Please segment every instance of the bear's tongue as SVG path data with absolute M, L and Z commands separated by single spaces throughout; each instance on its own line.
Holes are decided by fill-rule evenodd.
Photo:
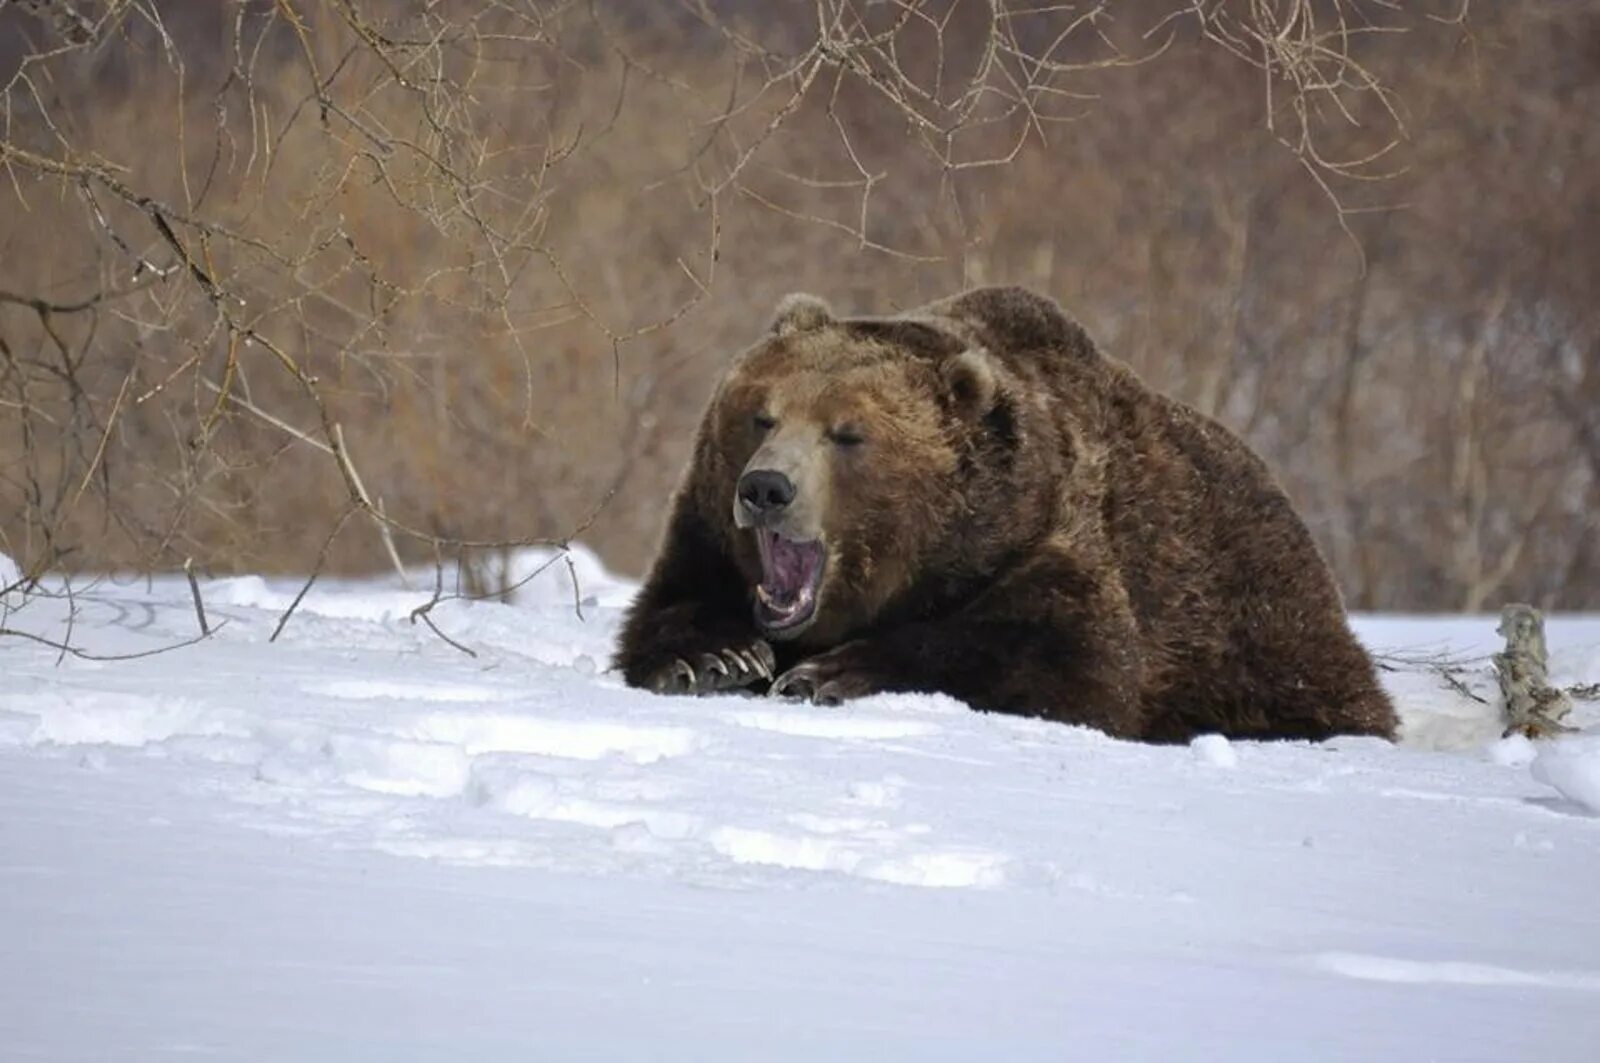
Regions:
M 812 604 L 823 554 L 821 543 L 816 541 L 802 543 L 789 540 L 770 530 L 763 529 L 757 532 L 763 572 L 761 584 L 757 588 L 758 595 L 771 612 L 781 617 L 797 615 Z

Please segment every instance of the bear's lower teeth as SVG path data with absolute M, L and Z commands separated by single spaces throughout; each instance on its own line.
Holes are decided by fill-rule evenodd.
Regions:
M 758 584 L 756 588 L 756 594 L 763 604 L 777 612 L 792 613 L 805 604 L 811 597 L 809 587 L 803 587 L 792 594 L 787 595 L 775 594 L 767 589 L 765 585 Z

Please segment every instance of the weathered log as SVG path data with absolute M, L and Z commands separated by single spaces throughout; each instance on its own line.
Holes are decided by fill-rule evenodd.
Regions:
M 1510 604 L 1503 607 L 1497 633 L 1507 640 L 1505 650 L 1492 656 L 1501 693 L 1506 736 L 1517 732 L 1531 738 L 1545 737 L 1570 731 L 1561 721 L 1571 710 L 1573 704 L 1566 694 L 1550 685 L 1548 678 L 1548 654 L 1544 631 L 1544 619 L 1540 611 L 1526 604 Z

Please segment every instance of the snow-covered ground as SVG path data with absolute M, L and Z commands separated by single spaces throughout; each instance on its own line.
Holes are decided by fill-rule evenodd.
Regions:
M 299 584 L 250 578 L 201 582 L 213 638 L 135 660 L 83 660 L 15 636 L 0 638 L 0 1057 L 6 1060 L 1109 1059 L 1595 1060 L 1600 1049 L 1600 703 L 1580 702 L 1576 718 L 1590 733 L 1546 748 L 1498 739 L 1493 712 L 1420 665 L 1386 673 L 1406 720 L 1406 741 L 1144 747 L 1075 728 L 973 713 L 945 697 L 882 696 L 830 711 L 753 698 L 667 699 L 628 690 L 604 668 L 627 586 L 578 554 L 578 594 L 564 562 L 531 580 L 514 604 L 443 602 L 429 617 L 472 658 L 408 617 L 429 595 L 387 583 L 319 582 L 275 641 L 268 640 Z M 101 656 L 161 648 L 197 633 L 187 583 L 171 579 L 80 586 L 70 606 L 71 643 Z M 1489 697 L 1493 618 L 1368 618 L 1360 626 L 1370 645 L 1409 661 L 1451 656 L 1467 689 Z M 1554 617 L 1548 627 L 1557 681 L 1600 683 L 1600 618 Z M 69 603 L 35 599 L 0 624 L 60 641 L 69 636 Z

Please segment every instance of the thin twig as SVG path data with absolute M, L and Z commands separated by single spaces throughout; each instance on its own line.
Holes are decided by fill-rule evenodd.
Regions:
M 193 558 L 186 558 L 183 567 L 190 591 L 202 636 L 208 636 L 210 631 L 199 586 L 195 575 Z
M 290 604 L 278 621 L 268 641 L 275 642 L 321 573 L 326 562 L 332 544 L 349 519 L 358 511 L 355 507 L 347 507 L 324 542 L 310 573 Z
M 566 564 L 571 582 L 573 593 L 574 612 L 578 620 L 584 621 L 578 577 L 572 560 L 570 550 L 561 555 Z
M 134 660 L 159 655 L 194 645 L 209 638 L 226 626 L 227 621 L 223 621 L 208 633 L 195 636 L 185 640 L 149 650 L 126 654 L 96 654 L 76 647 L 67 642 L 53 640 L 30 632 L 0 626 L 0 637 L 14 637 L 40 644 L 56 650 L 63 655 L 85 660 L 105 662 Z
M 443 574 L 442 559 L 436 552 L 435 563 L 435 584 L 433 594 L 429 601 L 413 609 L 409 617 L 413 624 L 420 620 L 441 639 L 449 645 L 473 658 L 478 656 L 475 651 L 453 639 L 438 628 L 429 615 L 433 609 L 447 599 L 443 594 Z

